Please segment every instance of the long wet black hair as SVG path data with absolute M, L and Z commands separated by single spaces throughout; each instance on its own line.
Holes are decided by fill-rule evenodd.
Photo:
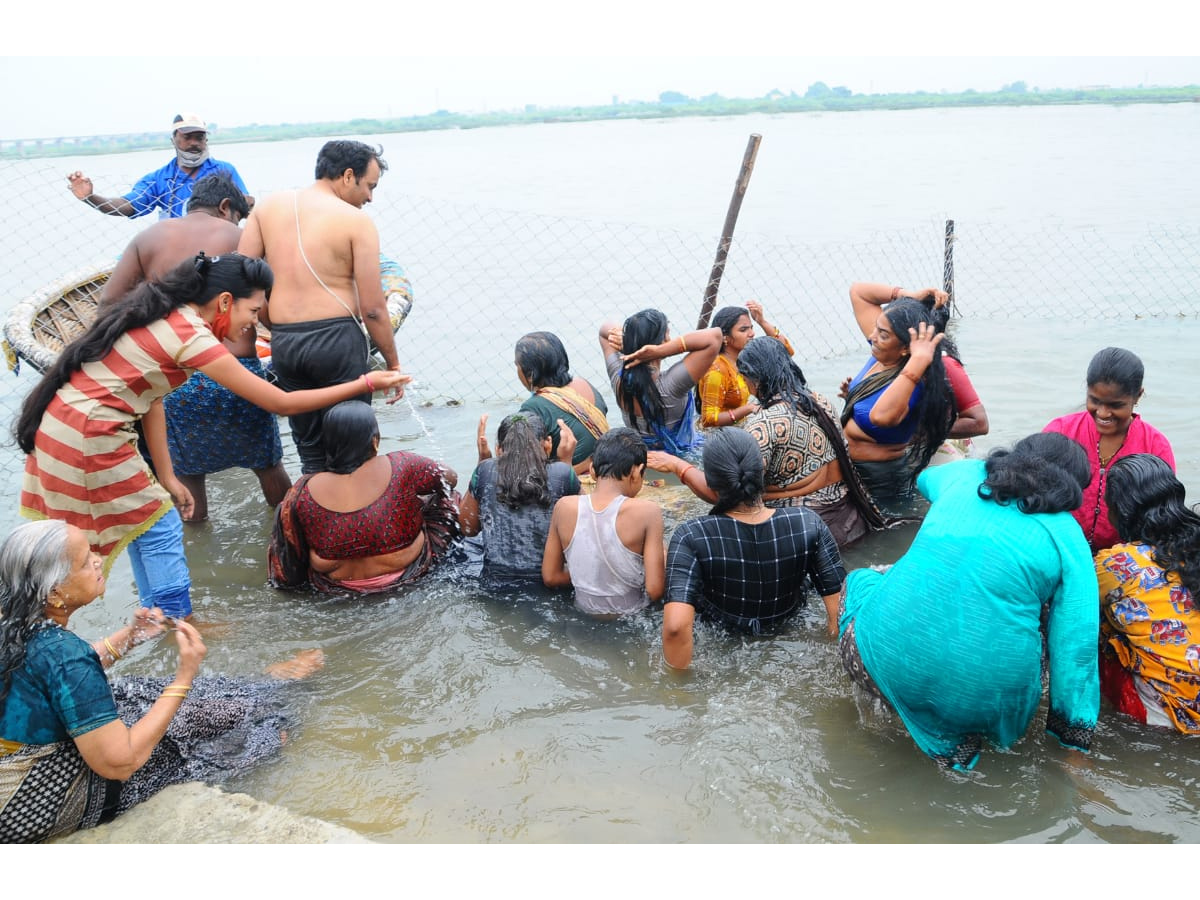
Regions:
M 1185 504 L 1185 488 L 1164 460 L 1151 454 L 1133 454 L 1114 461 L 1108 471 L 1105 498 L 1119 536 L 1123 542 L 1144 542 L 1154 546 L 1154 562 L 1166 572 L 1175 572 L 1191 594 L 1194 602 L 1200 597 L 1200 513 Z
M 380 434 L 377 418 L 370 404 L 357 400 L 348 400 L 336 404 L 325 412 L 322 422 L 322 443 L 325 454 L 325 470 L 335 474 L 351 474 L 377 454 L 375 440 Z
M 549 486 L 548 463 L 544 442 L 546 435 L 544 423 L 538 416 L 518 413 L 506 417 L 500 424 L 497 433 L 497 443 L 500 450 L 497 460 L 497 500 L 516 510 L 530 504 L 548 508 L 552 504 Z
M 636 404 L 641 406 L 643 420 L 661 427 L 665 425 L 665 408 L 653 366 L 643 363 L 635 366 L 622 368 L 618 398 L 629 422 L 637 421 Z M 659 310 L 650 308 L 638 312 L 625 319 L 622 336 L 622 353 L 631 354 L 645 346 L 659 344 L 665 340 L 669 324 L 666 315 Z
M 1050 513 L 1075 510 L 1081 505 L 1084 489 L 1091 481 L 1091 471 L 1085 451 L 1074 441 L 1059 433 L 1042 432 L 1030 435 L 1017 442 L 1011 449 L 999 448 L 992 450 L 985 461 L 986 478 L 976 491 L 981 498 L 1005 505 L 1015 502 L 1022 513 Z
M 117 341 L 129 331 L 152 324 L 187 303 L 204 304 L 223 292 L 228 292 L 236 299 L 244 299 L 259 290 L 265 290 L 269 296 L 274 276 L 265 261 L 233 253 L 210 258 L 200 253 L 171 270 L 158 281 L 143 282 L 119 302 L 102 308 L 87 331 L 65 347 L 37 385 L 26 398 L 12 429 L 19 448 L 26 454 L 33 452 L 35 438 L 45 412 L 57 391 L 85 364 L 103 359 L 111 352 Z
M 911 469 L 913 479 L 928 465 L 934 454 L 945 440 L 957 416 L 954 399 L 942 360 L 942 346 L 935 347 L 932 361 L 922 377 L 922 394 L 914 409 L 917 419 L 917 427 L 909 443 L 910 453 L 916 464 Z M 908 298 L 902 298 L 888 304 L 881 313 L 887 317 L 893 333 L 907 350 L 911 342 L 910 328 L 917 332 L 921 323 L 934 324 L 927 310 L 921 302 Z
M 717 500 L 710 512 L 715 515 L 726 513 L 740 505 L 760 502 L 764 489 L 764 468 L 761 453 L 756 441 L 748 432 L 739 428 L 721 428 L 706 439 L 702 455 L 702 466 L 707 484 L 717 495 Z
M 0 547 L 0 710 L 11 687 L 12 673 L 21 667 L 25 660 L 28 642 L 36 628 L 46 621 L 46 604 L 53 589 L 67 579 L 71 572 L 71 561 L 68 556 L 68 525 L 60 520 L 41 520 L 20 525 L 11 532 Z

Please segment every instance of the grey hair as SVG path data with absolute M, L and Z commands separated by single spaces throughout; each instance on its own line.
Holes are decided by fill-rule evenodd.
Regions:
M 71 561 L 68 557 L 68 523 L 58 520 L 43 520 L 23 524 L 14 529 L 0 547 L 0 617 L 6 619 L 10 617 L 25 618 L 26 609 L 40 619 L 46 602 L 54 588 L 67 579 L 71 571 Z
M 69 558 L 68 545 L 69 530 L 67 523 L 59 520 L 43 520 L 23 524 L 14 529 L 0 546 L 0 680 L 0 705 L 6 697 L 10 683 L 11 673 L 21 666 L 25 660 L 26 645 L 34 626 L 45 618 L 45 605 L 52 591 L 70 575 L 72 563 Z

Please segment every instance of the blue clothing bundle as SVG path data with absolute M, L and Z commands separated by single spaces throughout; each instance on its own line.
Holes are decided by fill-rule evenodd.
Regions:
M 1040 624 L 1044 608 L 1050 696 L 1047 729 L 1065 745 L 1087 750 L 1097 718 L 1099 703 L 1097 652 L 1099 617 L 1097 586 L 1091 555 L 1081 530 L 1070 513 L 1032 514 L 979 497 L 977 490 L 986 477 L 984 460 L 965 460 L 923 470 L 916 484 L 932 505 L 909 551 L 886 573 L 862 568 L 849 574 L 840 630 L 843 635 L 851 622 L 864 669 L 900 716 L 919 748 L 931 756 L 959 768 L 974 766 L 982 738 L 1005 749 L 1025 734 L 1041 700 L 1043 635 Z

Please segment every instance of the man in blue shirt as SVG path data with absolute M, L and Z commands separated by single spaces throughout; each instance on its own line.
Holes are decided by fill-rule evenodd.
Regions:
M 142 177 L 131 191 L 121 196 L 105 197 L 96 194 L 91 180 L 78 171 L 68 175 L 69 189 L 79 199 L 105 214 L 139 218 L 157 208 L 161 219 L 183 217 L 195 182 L 200 178 L 213 174 L 225 173 L 245 195 L 246 188 L 240 176 L 231 164 L 210 158 L 207 145 L 208 133 L 207 125 L 198 115 L 188 113 L 175 116 L 172 126 L 172 139 L 177 157 L 165 166 Z M 247 194 L 247 204 L 252 207 L 255 199 Z

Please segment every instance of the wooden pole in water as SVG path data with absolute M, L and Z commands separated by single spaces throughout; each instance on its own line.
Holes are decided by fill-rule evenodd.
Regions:
M 760 134 L 751 134 L 747 146 L 729 206 L 714 263 L 705 292 L 698 322 L 697 329 L 707 328 L 716 303 L 719 287 L 737 219 L 753 168 L 761 138 Z
M 957 312 L 955 307 L 953 254 L 954 232 L 954 220 L 946 220 L 945 227 L 944 266 L 944 290 L 949 296 L 948 304 L 952 313 Z

